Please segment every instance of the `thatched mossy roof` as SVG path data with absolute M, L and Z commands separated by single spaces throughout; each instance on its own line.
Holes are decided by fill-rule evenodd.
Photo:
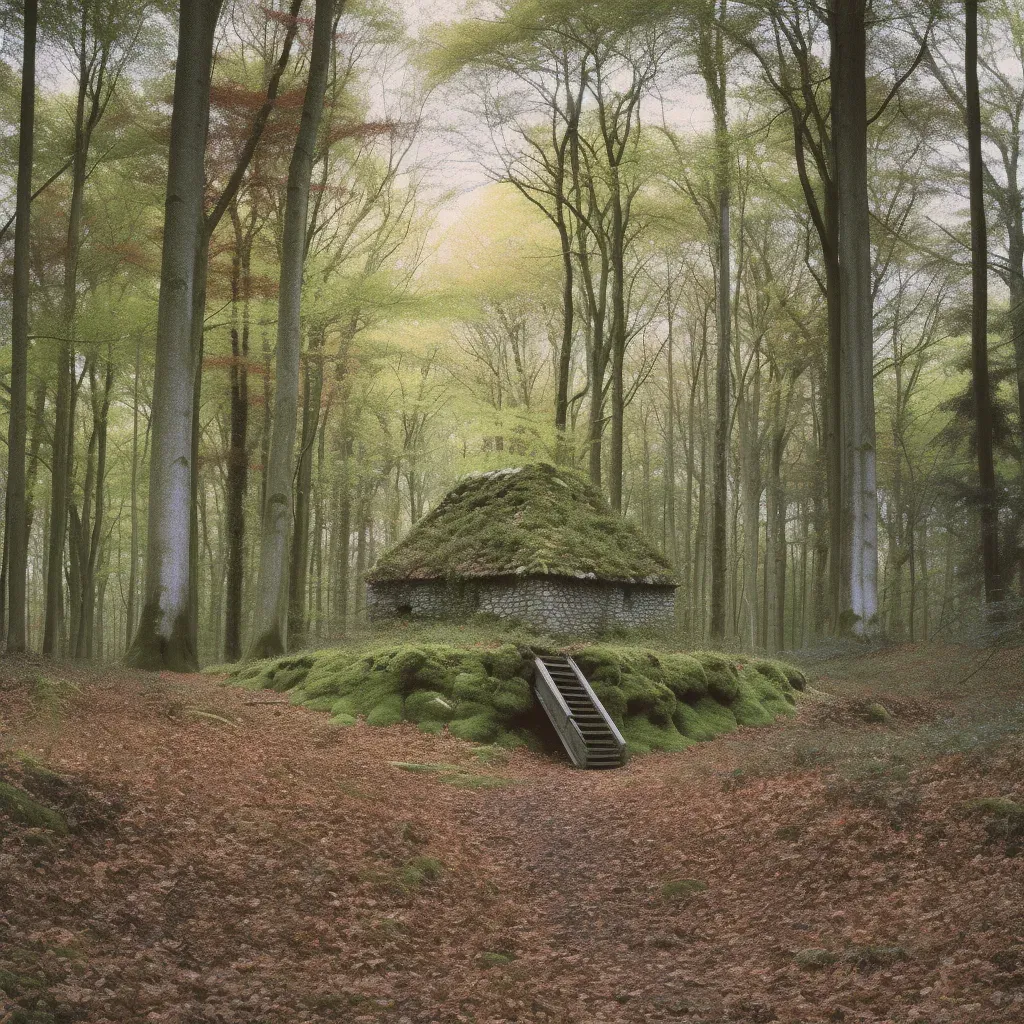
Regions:
M 597 489 L 577 474 L 540 463 L 468 476 L 460 482 L 402 541 L 387 551 L 367 575 L 369 582 L 474 578 L 519 575 L 544 575 L 673 586 L 676 582 L 670 563 L 632 525 L 612 511 Z

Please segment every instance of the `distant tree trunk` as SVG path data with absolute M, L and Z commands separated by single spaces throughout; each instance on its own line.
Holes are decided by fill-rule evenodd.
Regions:
M 663 548 L 678 573 L 679 559 L 676 507 L 676 494 L 675 427 L 676 406 L 674 360 L 674 309 L 671 291 L 671 280 L 669 280 L 666 297 L 667 303 L 666 380 L 667 400 L 664 463 L 664 515 Z
M 9 614 L 7 650 L 14 653 L 27 650 L 27 582 L 28 530 L 26 473 L 28 350 L 30 280 L 30 209 L 32 189 L 35 97 L 35 74 L 37 15 L 37 0 L 25 0 L 18 167 L 14 253 L 12 312 L 12 351 L 8 471 L 5 522 L 5 537 Z
M 199 665 L 189 626 L 191 480 L 194 358 L 192 347 L 193 278 L 202 228 L 205 144 L 207 135 L 213 42 L 221 0 L 181 0 L 162 258 L 152 416 L 146 582 L 141 620 L 127 660 L 138 667 L 190 671 Z
M 351 490 L 350 467 L 351 444 L 350 439 L 342 437 L 342 461 L 339 485 L 338 512 L 336 527 L 339 536 L 336 557 L 336 607 L 335 616 L 343 634 L 347 625 L 349 604 L 351 533 Z
M 292 507 L 292 478 L 297 415 L 301 329 L 301 301 L 309 193 L 314 154 L 330 65 L 335 0 L 317 0 L 308 78 L 300 126 L 289 170 L 281 260 L 274 418 L 269 455 L 253 641 L 249 656 L 262 658 L 287 650 L 288 580 L 288 541 Z
M 718 221 L 716 252 L 717 296 L 717 360 L 715 380 L 716 411 L 714 436 L 711 541 L 711 588 L 710 635 L 712 640 L 723 640 L 726 630 L 727 515 L 728 509 L 728 471 L 727 460 L 731 414 L 730 405 L 731 315 L 730 176 L 731 155 L 728 135 L 725 55 L 722 32 L 719 26 L 711 23 L 716 17 L 717 0 L 711 0 L 699 21 L 699 62 L 714 116 L 715 144 L 715 185 Z
M 137 590 L 138 542 L 138 510 L 137 489 L 139 438 L 139 380 L 141 373 L 141 342 L 137 337 L 136 343 L 133 385 L 133 409 L 130 484 L 130 529 L 129 572 L 126 617 L 126 637 L 131 637 L 135 627 Z
M 752 648 L 757 647 L 759 638 L 757 579 L 760 523 L 761 485 L 760 448 L 758 441 L 760 409 L 760 354 L 755 348 L 751 368 L 752 380 L 739 404 L 740 485 L 743 508 L 744 531 L 743 538 L 744 557 L 743 578 L 743 609 L 740 632 L 742 642 Z
M 251 275 L 250 270 L 251 236 L 243 232 L 236 204 L 231 205 L 231 214 L 235 237 L 235 250 L 232 267 L 232 298 L 233 308 L 231 334 L 232 359 L 229 374 L 230 402 L 229 446 L 225 488 L 227 555 L 225 607 L 225 659 L 235 662 L 242 657 L 243 580 L 245 572 L 245 501 L 248 488 L 248 417 L 249 413 L 248 374 Z
M 840 380 L 843 405 L 845 466 L 843 476 L 848 488 L 850 515 L 850 581 L 846 604 L 850 627 L 857 635 L 867 635 L 876 627 L 878 544 L 873 356 L 872 278 L 868 187 L 866 54 L 867 40 L 866 0 L 844 0 L 833 4 L 832 29 L 833 58 L 832 63 L 833 129 L 839 192 L 840 284 L 842 358 Z
M 982 560 L 986 603 L 991 605 L 1002 600 L 1003 592 L 998 553 L 998 505 L 993 448 L 993 418 L 987 349 L 988 275 L 987 230 L 984 200 L 983 160 L 981 132 L 981 110 L 978 79 L 978 0 L 966 0 L 966 47 L 965 58 L 972 257 L 972 335 L 971 358 L 977 456 L 979 475 Z
M 622 512 L 624 424 L 625 403 L 624 384 L 624 361 L 627 331 L 625 297 L 625 224 L 618 165 L 611 166 L 612 194 L 611 267 L 612 275 L 611 367 L 611 427 L 609 443 L 608 488 L 611 507 L 617 512 Z
M 307 354 L 304 382 L 303 410 L 299 449 L 299 460 L 295 484 L 295 506 L 290 563 L 289 586 L 289 635 L 292 646 L 301 646 L 305 640 L 307 627 L 306 600 L 310 543 L 310 522 L 313 460 L 313 448 L 319 432 L 323 382 L 323 335 L 318 333 Z

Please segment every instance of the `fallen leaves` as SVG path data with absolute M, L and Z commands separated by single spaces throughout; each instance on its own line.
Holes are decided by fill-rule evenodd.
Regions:
M 32 712 L 31 694 L 6 680 L 0 691 L 5 747 L 30 751 L 58 773 L 51 799 L 75 824 L 67 838 L 0 822 L 0 990 L 40 1021 L 262 1024 L 269 1022 L 539 1022 L 565 1024 L 788 1022 L 1007 1024 L 1024 1018 L 1024 864 L 984 814 L 961 811 L 986 798 L 1018 801 L 1024 761 L 1019 735 L 978 754 L 924 750 L 900 761 L 872 748 L 859 775 L 834 759 L 880 729 L 862 721 L 863 694 L 844 697 L 840 670 L 832 668 L 835 694 L 806 699 L 798 721 L 693 747 L 684 754 L 641 757 L 620 771 L 586 774 L 548 757 L 518 752 L 499 768 L 447 736 L 426 736 L 411 727 L 327 729 L 319 716 L 299 709 L 252 706 L 246 691 L 220 687 L 210 679 L 64 671 L 59 721 Z M 943 711 L 918 690 L 907 696 L 882 691 L 895 720 L 883 729 L 886 744 L 914 737 Z M 477 778 L 509 780 L 515 785 L 479 789 L 452 781 Z M 665 898 L 664 885 L 701 882 L 679 899 Z M 1014 672 L 1003 657 L 990 666 L 1003 687 Z M 883 685 L 899 675 L 888 653 Z

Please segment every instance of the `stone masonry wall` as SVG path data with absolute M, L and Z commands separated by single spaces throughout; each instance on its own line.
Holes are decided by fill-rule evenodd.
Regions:
M 674 616 L 675 587 L 638 584 L 624 584 L 546 576 L 532 576 L 449 582 L 443 580 L 373 583 L 367 586 L 367 605 L 369 617 L 375 621 L 408 615 L 412 617 L 462 620 L 476 613 L 489 613 L 502 618 L 515 619 L 556 632 L 593 632 L 609 626 L 643 627 L 662 624 Z

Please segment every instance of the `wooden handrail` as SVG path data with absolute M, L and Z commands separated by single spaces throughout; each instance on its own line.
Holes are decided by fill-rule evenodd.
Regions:
M 591 685 L 572 657 L 567 657 L 566 659 L 580 683 L 593 702 L 594 706 L 612 733 L 620 750 L 624 755 L 626 747 L 626 742 L 602 703 L 594 691 Z

